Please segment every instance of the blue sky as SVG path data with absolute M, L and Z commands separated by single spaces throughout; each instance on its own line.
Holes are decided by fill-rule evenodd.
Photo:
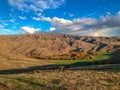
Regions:
M 98 36 L 119 36 L 120 34 L 120 9 L 119 4 L 120 6 L 120 0 L 0 0 L 0 34 L 6 35 L 13 34 L 31 34 L 44 32 L 51 33 L 57 33 L 72 34 L 79 35 Z

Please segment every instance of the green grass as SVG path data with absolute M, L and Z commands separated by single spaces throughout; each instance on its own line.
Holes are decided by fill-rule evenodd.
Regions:
M 94 58 L 97 59 L 110 59 L 110 55 L 112 54 L 108 53 L 100 53 L 99 55 Z
M 82 63 L 86 62 L 84 63 L 89 62 L 94 62 L 96 60 L 59 60 L 55 62 L 57 63 L 55 64 L 71 64 L 80 62 Z
M 101 53 L 93 59 L 85 60 L 59 60 L 54 63 L 59 64 L 64 64 L 65 65 L 74 64 L 78 66 L 78 65 L 83 66 L 88 65 L 86 64 L 90 62 L 91 63 L 101 59 L 109 59 L 110 57 L 110 53 Z

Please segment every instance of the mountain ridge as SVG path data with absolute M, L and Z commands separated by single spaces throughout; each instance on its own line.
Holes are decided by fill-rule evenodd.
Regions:
M 13 35 L 7 36 L 1 35 L 0 38 L 0 53 L 11 54 L 17 55 L 21 55 L 29 57 L 34 56 L 36 57 L 41 56 L 48 56 L 59 55 L 66 54 L 72 52 L 84 52 L 82 51 L 91 52 L 111 52 L 120 48 L 120 38 L 119 36 L 111 37 L 100 37 L 84 36 L 80 36 L 64 34 L 45 34 L 41 33 L 39 34 L 35 34 Z

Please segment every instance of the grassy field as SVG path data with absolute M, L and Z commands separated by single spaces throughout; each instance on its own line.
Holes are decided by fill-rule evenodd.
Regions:
M 85 66 L 87 62 L 94 62 L 97 60 L 102 59 L 106 59 L 110 58 L 110 55 L 105 53 L 103 55 L 103 53 L 99 55 L 94 59 L 90 60 L 61 60 L 57 61 L 53 60 L 41 60 L 31 59 L 24 57 L 22 57 L 22 59 L 18 57 L 11 58 L 7 56 L 1 57 L 0 58 L 0 90 L 120 90 L 120 64 L 108 65 L 110 64 L 103 66 L 105 65 L 96 66 L 90 67 L 92 66 L 81 67 L 69 69 L 61 70 L 63 69 L 47 70 L 47 69 L 52 67 L 56 67 L 56 65 L 67 64 L 74 64 L 80 66 Z
M 43 70 L 35 71 L 30 73 L 16 74 L 0 75 L 0 90 L 120 90 L 120 69 L 114 69 L 110 71 L 105 70 L 107 71 L 98 70 L 100 71 L 94 70 L 66 70 L 62 71 L 58 70 L 49 70 L 41 71 Z

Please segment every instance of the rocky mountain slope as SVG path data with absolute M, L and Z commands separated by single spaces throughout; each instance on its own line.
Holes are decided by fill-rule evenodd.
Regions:
M 0 36 L 0 53 L 3 54 L 12 54 L 16 55 L 33 56 L 46 56 L 59 55 L 66 54 L 70 52 L 80 52 L 84 51 L 89 52 L 110 52 L 120 48 L 120 37 L 99 37 L 81 36 L 68 35 L 62 34 L 44 34 L 40 33 L 42 34 L 38 34 L 30 35 L 31 34 L 24 35 L 18 35 L 4 36 Z

